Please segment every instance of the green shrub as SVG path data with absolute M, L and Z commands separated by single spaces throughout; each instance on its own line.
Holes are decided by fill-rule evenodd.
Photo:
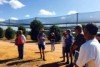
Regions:
M 5 36 L 8 40 L 13 39 L 15 35 L 15 31 L 10 27 L 8 27 L 5 31 Z
M 3 38 L 4 36 L 4 31 L 0 26 L 0 38 Z
M 32 40 L 37 41 L 37 36 L 38 34 L 40 29 L 43 28 L 43 24 L 39 21 L 37 20 L 33 20 L 30 25 L 31 31 L 30 30 L 30 35 Z

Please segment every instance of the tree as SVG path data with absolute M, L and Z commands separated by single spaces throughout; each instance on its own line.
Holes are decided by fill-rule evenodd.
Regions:
M 0 38 L 3 38 L 4 36 L 4 31 L 0 26 Z
M 5 36 L 8 40 L 13 39 L 15 35 L 15 31 L 10 27 L 8 27 L 5 32 Z
M 37 36 L 39 32 L 40 29 L 43 28 L 43 24 L 38 20 L 33 20 L 30 25 L 31 30 L 30 35 L 32 40 L 37 41 Z
M 58 42 L 61 40 L 60 28 L 58 26 L 52 25 L 54 26 L 51 26 L 48 34 L 48 38 L 50 41 L 51 33 L 54 32 L 55 34 L 55 39 L 56 37 L 55 41 Z
M 24 35 L 26 36 L 27 34 L 27 32 L 25 28 L 26 27 L 20 26 L 19 25 L 18 30 L 22 30 Z

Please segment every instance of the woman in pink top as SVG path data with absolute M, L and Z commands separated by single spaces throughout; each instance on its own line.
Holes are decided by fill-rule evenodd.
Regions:
M 19 30 L 17 34 L 16 41 L 17 44 L 19 57 L 17 58 L 22 59 L 23 59 L 23 52 L 24 44 L 26 41 L 26 37 L 23 35 L 22 30 Z

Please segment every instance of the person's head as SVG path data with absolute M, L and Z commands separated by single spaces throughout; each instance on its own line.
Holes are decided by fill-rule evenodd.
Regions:
M 80 34 L 82 31 L 82 26 L 76 26 L 74 30 L 75 32 L 75 34 Z
M 96 37 L 100 42 L 100 33 L 96 35 Z
M 92 24 L 87 24 L 84 29 L 84 37 L 88 40 L 89 39 L 93 39 L 96 35 L 98 31 L 98 29 L 96 25 Z
M 67 34 L 70 34 L 71 32 L 70 28 L 69 30 L 68 28 L 66 31 Z
M 18 35 L 22 35 L 23 34 L 22 30 L 19 30 L 18 33 Z
M 43 33 L 46 31 L 43 29 L 44 28 L 40 29 L 40 31 L 38 32 Z
M 63 34 L 63 36 L 66 36 L 66 31 L 64 31 Z

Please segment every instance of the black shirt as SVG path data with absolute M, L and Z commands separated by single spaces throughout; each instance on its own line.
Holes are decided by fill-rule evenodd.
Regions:
M 79 48 L 75 49 L 79 51 L 82 44 L 85 43 L 86 40 L 85 39 L 83 35 L 84 34 L 78 34 L 75 38 L 75 40 L 73 44 L 73 45 L 77 45 L 78 47 Z

